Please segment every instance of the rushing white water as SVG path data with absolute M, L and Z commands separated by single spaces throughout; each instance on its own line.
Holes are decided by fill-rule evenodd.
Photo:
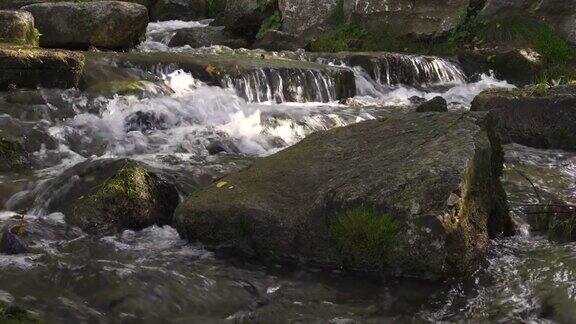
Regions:
M 437 96 L 443 97 L 452 109 L 463 108 L 468 108 L 475 96 L 484 90 L 492 88 L 514 88 L 514 86 L 505 81 L 501 81 L 490 75 L 483 74 L 477 82 L 465 83 L 459 83 L 450 87 L 424 88 L 405 85 L 384 85 L 372 79 L 369 74 L 360 67 L 353 67 L 356 79 L 356 85 L 357 99 L 367 105 L 400 106 L 410 106 L 414 104 L 414 99 L 420 99 L 429 100 Z
M 160 51 L 168 51 L 169 49 L 168 44 L 178 29 L 193 28 L 199 28 L 206 27 L 211 21 L 209 18 L 208 20 L 194 21 L 183 21 L 175 20 L 149 23 L 147 28 L 146 39 L 138 48 L 138 50 L 147 52 Z
M 373 117 L 369 114 L 355 109 L 352 114 L 346 111 L 346 107 L 335 105 L 324 105 L 317 103 L 281 105 L 271 101 L 263 105 L 250 103 L 235 94 L 232 90 L 209 86 L 195 79 L 189 74 L 180 70 L 164 76 L 167 86 L 174 90 L 174 94 L 141 99 L 131 96 L 116 96 L 112 99 L 105 101 L 99 115 L 88 112 L 79 114 L 69 121 L 52 127 L 50 131 L 64 143 L 84 140 L 88 143 L 95 138 L 106 147 L 106 153 L 102 156 L 122 156 L 182 153 L 189 156 L 201 157 L 207 155 L 206 147 L 215 141 L 230 141 L 242 153 L 252 155 L 267 155 L 289 145 L 293 145 L 311 132 L 344 125 Z M 92 104 L 81 97 L 76 99 L 79 106 Z M 260 97 L 260 101 L 268 101 L 273 98 Z M 89 111 L 86 106 L 80 111 Z

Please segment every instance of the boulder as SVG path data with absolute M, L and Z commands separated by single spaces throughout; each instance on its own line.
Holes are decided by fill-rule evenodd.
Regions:
M 299 143 L 276 154 L 256 161 L 251 167 L 223 178 L 211 186 L 197 192 L 178 207 L 175 216 L 175 225 L 181 236 L 191 241 L 201 241 L 209 247 L 237 255 L 277 261 L 300 262 L 325 267 L 341 266 L 351 270 L 429 277 L 441 277 L 471 273 L 486 254 L 490 238 L 508 231 L 510 226 L 505 193 L 500 182 L 503 153 L 494 127 L 485 114 L 465 112 L 442 114 L 391 113 L 384 118 L 313 134 Z
M 281 20 L 276 1 L 244 0 L 238 0 L 236 1 L 226 1 L 223 9 L 212 24 L 216 26 L 225 26 L 227 31 L 233 36 L 238 38 L 242 38 L 251 43 L 253 43 L 264 25 L 266 29 L 265 21 L 273 16 Z
M 10 11 L 0 10 L 0 43 L 9 43 L 21 45 L 28 45 L 37 46 L 39 34 L 38 33 L 34 26 L 34 19 L 30 13 L 22 11 Z
M 139 230 L 155 224 L 161 226 L 171 223 L 174 210 L 179 201 L 179 195 L 172 178 L 141 163 L 125 159 L 117 160 L 106 159 L 102 160 L 88 161 L 67 170 L 62 174 L 45 185 L 47 197 L 38 196 L 38 202 L 47 199 L 41 208 L 49 213 L 58 211 L 64 213 L 66 222 L 71 225 L 76 226 L 91 234 L 103 234 L 114 233 L 126 229 Z
M 533 16 L 545 23 L 561 35 L 568 43 L 576 44 L 576 0 L 487 0 L 483 9 L 481 10 L 480 15 L 484 17 L 503 16 L 510 14 L 521 14 Z
M 35 88 L 39 87 L 52 88 L 69 88 L 77 86 L 83 70 L 84 58 L 82 54 L 60 50 L 46 50 L 33 48 L 11 47 L 0 47 L 0 91 L 15 87 L 18 88 Z
M 537 52 L 529 48 L 507 49 L 485 49 L 463 52 L 459 54 L 458 59 L 467 75 L 476 75 L 490 73 L 490 71 L 499 79 L 505 80 L 516 85 L 525 85 L 534 83 L 542 74 L 545 70 L 545 66 L 542 56 Z
M 443 97 L 437 96 L 432 99 L 420 104 L 416 109 L 417 112 L 447 112 L 448 110 L 447 102 Z
M 236 49 L 239 48 L 248 48 L 248 43 L 243 39 L 239 38 L 235 38 L 231 35 L 222 27 L 215 27 L 210 26 L 202 28 L 190 28 L 178 30 L 170 41 L 169 46 L 172 47 L 178 47 L 188 45 L 194 48 L 207 47 L 215 45 L 221 45 Z
M 252 48 L 261 49 L 269 51 L 295 51 L 306 46 L 305 42 L 303 42 L 294 35 L 280 31 L 274 30 L 267 30 L 258 36 L 255 42 L 252 46 Z
M 395 0 L 382 1 L 376 0 L 332 0 L 324 1 L 302 0 L 278 0 L 283 19 L 283 31 L 305 37 L 318 34 L 327 29 L 331 26 L 354 22 L 367 29 L 382 32 L 391 32 L 398 36 L 413 36 L 417 38 L 427 38 L 443 36 L 460 24 L 466 16 L 470 0 L 457 0 L 443 1 L 437 0 L 429 1 Z
M 545 85 L 537 85 L 519 89 L 497 89 L 487 90 L 479 94 L 473 101 L 471 111 L 489 111 L 491 115 L 498 119 L 501 136 L 504 143 L 512 142 L 536 148 L 553 149 L 576 150 L 576 86 L 562 86 L 550 88 Z
M 330 21 L 331 16 L 343 2 L 339 0 L 316 1 L 312 0 L 279 0 L 279 6 L 283 19 L 283 31 L 305 38 L 310 35 L 315 35 L 330 28 L 332 21 Z
M 150 19 L 153 21 L 182 20 L 187 21 L 200 19 L 201 18 L 206 18 L 207 12 L 207 5 L 206 0 L 159 0 L 150 8 Z
M 396 35 L 405 36 L 410 36 L 420 39 L 436 38 L 446 35 L 462 23 L 466 16 L 469 6 L 469 0 L 429 0 L 425 1 L 403 0 L 390 0 L 386 1 L 372 0 L 343 0 L 344 11 L 348 21 L 356 21 L 369 30 L 381 30 L 383 25 Z
M 144 38 L 148 21 L 148 12 L 145 6 L 133 3 L 114 1 L 77 2 L 66 2 L 31 4 L 21 9 L 31 12 L 34 17 L 38 29 L 41 34 L 39 46 L 78 49 L 87 49 L 92 46 L 116 50 L 125 50 L 134 47 L 141 42 Z

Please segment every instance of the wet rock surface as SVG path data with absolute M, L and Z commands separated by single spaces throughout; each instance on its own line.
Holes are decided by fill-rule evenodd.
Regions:
M 40 46 L 45 47 L 67 48 L 72 49 L 87 49 L 91 46 L 108 49 L 125 50 L 134 47 L 143 40 L 148 22 L 148 13 L 147 8 L 139 4 L 117 1 L 97 1 L 80 3 L 64 2 L 32 4 L 21 9 L 31 13 L 34 17 L 38 29 L 41 35 L 40 40 Z
M 139 230 L 156 224 L 161 226 L 171 223 L 172 215 L 175 208 L 179 201 L 179 195 L 172 177 L 158 173 L 152 170 L 144 164 L 126 159 L 119 160 L 104 160 L 88 161 L 68 170 L 58 177 L 45 185 L 55 190 L 50 193 L 51 197 L 41 208 L 48 211 L 60 211 L 66 214 L 66 223 L 79 227 L 90 234 L 101 234 L 112 233 L 126 229 Z
M 475 98 L 471 109 L 475 111 L 487 111 L 499 120 L 499 127 L 503 142 L 507 143 L 512 142 L 532 147 L 554 149 L 576 150 L 576 139 L 574 135 L 576 131 L 576 86 L 563 86 L 550 88 L 545 85 L 538 85 L 512 90 L 489 90 L 482 93 Z
M 416 109 L 417 112 L 447 112 L 448 108 L 446 100 L 443 98 L 439 96 L 427 101 L 420 104 Z
M 0 90 L 5 90 L 9 88 L 35 88 L 39 86 L 50 88 L 68 88 L 77 86 L 81 76 L 84 61 L 84 57 L 80 54 L 68 51 L 36 49 L 36 48 L 0 46 Z
M 499 181 L 502 162 L 501 147 L 483 114 L 465 113 L 447 113 L 434 115 L 408 114 L 392 115 L 381 119 L 311 135 L 300 143 L 270 157 L 258 161 L 249 168 L 226 177 L 196 193 L 179 206 L 176 212 L 176 226 L 183 237 L 244 256 L 310 262 L 324 266 L 342 265 L 352 270 L 379 271 L 403 275 L 442 276 L 472 272 L 486 253 L 489 237 L 507 231 L 509 224 L 505 194 Z M 362 239 L 350 234 L 374 226 L 398 234 L 387 252 L 379 251 L 383 246 L 370 246 L 375 249 L 351 255 L 338 247 L 355 243 L 362 245 Z M 334 234 L 342 225 L 342 217 L 346 217 L 345 236 Z M 375 211 L 367 214 L 354 212 L 360 207 Z M 341 242 L 342 237 L 348 237 L 351 241 Z

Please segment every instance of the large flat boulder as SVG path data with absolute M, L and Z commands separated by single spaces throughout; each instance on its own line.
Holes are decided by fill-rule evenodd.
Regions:
M 443 36 L 460 24 L 466 16 L 470 0 L 430 0 L 426 1 L 398 0 L 379 1 L 375 0 L 330 0 L 326 1 L 304 0 L 279 0 L 279 6 L 282 13 L 284 31 L 306 37 L 316 35 L 332 26 L 353 22 L 371 30 L 376 30 L 380 32 L 389 32 L 399 36 L 413 36 L 419 38 L 426 38 Z
M 80 79 L 84 63 L 84 59 L 83 55 L 74 52 L 59 50 L 47 50 L 35 48 L 19 47 L 9 47 L 5 46 L 0 48 L 0 91 L 10 88 L 30 88 L 34 89 L 38 87 L 53 88 L 67 88 L 76 87 Z
M 143 40 L 148 22 L 148 12 L 146 7 L 139 4 L 115 1 L 96 1 L 94 2 L 63 2 L 34 4 L 23 7 L 22 10 L 29 11 L 34 17 L 37 27 L 41 34 L 40 41 L 40 46 L 47 47 L 78 49 L 86 49 L 92 46 L 99 48 L 118 50 L 125 50 L 134 47 Z
M 521 89 L 497 89 L 487 90 L 481 93 L 474 99 L 471 109 L 475 111 L 487 111 L 499 120 L 499 128 L 503 142 L 508 143 L 512 142 L 536 148 L 576 150 L 576 86 L 564 86 L 549 88 L 543 85 L 525 87 Z
M 175 225 L 181 235 L 191 241 L 200 241 L 210 247 L 244 256 L 292 262 L 304 262 L 326 267 L 341 266 L 353 270 L 431 277 L 440 277 L 471 273 L 487 252 L 489 238 L 507 231 L 509 224 L 506 196 L 499 179 L 502 169 L 502 150 L 492 124 L 485 114 L 465 112 L 449 113 L 391 114 L 384 118 L 314 134 L 292 147 L 256 162 L 249 168 L 223 178 L 209 187 L 195 193 L 176 209 Z
M 0 43 L 9 43 L 21 45 L 38 45 L 38 33 L 34 26 L 34 19 L 30 13 L 23 11 L 16 11 L 0 10 Z

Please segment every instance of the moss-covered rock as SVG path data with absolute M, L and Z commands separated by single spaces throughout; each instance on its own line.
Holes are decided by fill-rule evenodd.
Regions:
M 38 324 L 41 322 L 33 316 L 26 310 L 18 306 L 13 305 L 9 305 L 5 303 L 0 301 L 0 322 L 4 324 Z
M 95 1 L 91 2 L 57 2 L 33 4 L 23 7 L 22 10 L 29 11 L 34 17 L 36 26 L 41 34 L 40 41 L 40 46 L 47 47 L 78 49 L 86 49 L 92 46 L 109 49 L 124 50 L 134 47 L 143 40 L 148 22 L 148 12 L 146 7 L 135 3 L 115 1 Z
M 38 46 L 39 34 L 34 25 L 34 19 L 30 13 L 22 11 L 10 11 L 0 10 L 0 43 L 11 43 L 19 45 L 27 45 Z
M 83 70 L 84 62 L 84 56 L 81 54 L 67 51 L 57 50 L 49 50 L 27 47 L 0 45 L 0 90 L 4 90 L 10 88 L 30 88 L 34 89 L 38 87 L 55 88 L 69 88 L 77 86 Z
M 88 164 L 79 168 L 83 176 L 88 177 L 95 171 L 103 167 L 108 168 L 105 174 L 111 174 L 110 178 L 104 179 L 100 175 L 89 189 L 83 187 L 84 194 L 79 196 L 77 192 L 70 193 L 75 199 L 64 207 L 67 223 L 81 228 L 86 232 L 95 234 L 108 233 L 128 229 L 139 230 L 152 225 L 165 225 L 171 223 L 173 212 L 179 200 L 178 193 L 174 185 L 170 183 L 143 164 L 128 160 L 119 160 L 106 163 Z
M 27 154 L 23 146 L 19 142 L 10 141 L 0 137 L 0 171 L 4 172 L 16 170 L 21 169 L 27 167 L 30 163 L 28 159 Z
M 513 142 L 532 147 L 541 148 L 576 150 L 576 100 L 576 87 L 571 85 L 555 87 L 550 87 L 544 84 L 540 84 L 519 89 L 495 89 L 482 92 L 474 99 L 471 109 L 475 111 L 489 111 L 499 122 L 499 128 L 504 143 Z
M 120 81 L 110 81 L 97 83 L 92 85 L 85 90 L 91 94 L 108 97 L 111 97 L 115 95 L 131 95 L 139 97 L 143 97 L 146 92 L 154 87 L 154 85 L 152 82 L 140 80 L 124 80 Z
M 444 114 L 390 114 L 381 119 L 314 134 L 298 144 L 272 156 L 257 161 L 252 167 L 223 178 L 209 187 L 196 193 L 177 208 L 174 224 L 183 237 L 193 241 L 199 240 L 208 246 L 245 256 L 285 261 L 310 263 L 326 267 L 341 266 L 355 270 L 418 276 L 437 277 L 471 273 L 487 251 L 489 238 L 508 231 L 510 225 L 505 194 L 499 180 L 503 155 L 493 123 L 482 114 L 449 112 Z

